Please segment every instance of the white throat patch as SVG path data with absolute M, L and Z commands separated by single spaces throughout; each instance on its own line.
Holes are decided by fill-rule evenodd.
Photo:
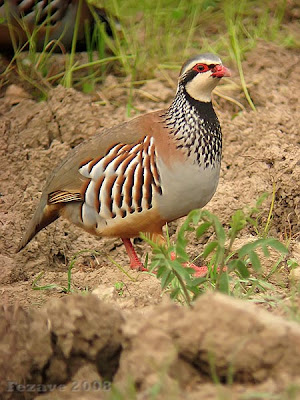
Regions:
M 213 78 L 211 75 L 211 70 L 203 73 L 198 73 L 191 81 L 186 84 L 186 90 L 189 95 L 196 100 L 204 102 L 211 102 L 211 93 L 213 89 L 217 86 L 219 82 L 219 78 Z

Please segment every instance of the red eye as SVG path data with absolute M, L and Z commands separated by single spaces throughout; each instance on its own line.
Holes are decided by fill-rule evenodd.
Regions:
M 197 64 L 193 67 L 193 71 L 194 70 L 200 73 L 207 72 L 209 69 L 208 65 L 200 63 L 198 64 Z

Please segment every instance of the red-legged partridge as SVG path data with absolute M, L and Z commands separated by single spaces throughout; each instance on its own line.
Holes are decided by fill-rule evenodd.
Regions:
M 191 210 L 205 206 L 215 193 L 219 179 L 222 145 L 222 137 L 220 125 L 211 102 L 211 92 L 223 76 L 230 76 L 230 72 L 222 63 L 219 57 L 213 54 L 205 53 L 189 59 L 183 66 L 180 73 L 176 95 L 169 108 L 140 116 L 112 128 L 104 130 L 89 140 L 77 146 L 53 172 L 47 180 L 39 205 L 18 248 L 20 250 L 43 228 L 61 216 L 90 233 L 98 236 L 121 237 L 131 261 L 131 267 L 142 269 L 142 265 L 132 247 L 130 239 L 139 236 L 140 232 L 147 233 L 154 241 L 163 241 L 162 228 L 165 224 L 188 214 Z
M 77 50 L 84 50 L 86 45 L 85 34 L 86 24 L 87 22 L 91 28 L 95 22 L 91 7 L 86 0 L 0 0 L 0 52 L 5 51 L 12 50 L 12 36 L 15 38 L 18 49 L 27 42 L 34 31 L 31 41 L 35 39 L 36 49 L 41 52 L 46 44 L 52 41 L 59 41 L 67 51 L 71 49 L 77 11 L 80 4 L 80 20 L 78 28 L 77 41 Z M 93 8 L 100 22 L 104 23 L 107 34 L 112 36 L 112 29 L 104 9 Z M 54 47 L 58 51 L 59 47 Z

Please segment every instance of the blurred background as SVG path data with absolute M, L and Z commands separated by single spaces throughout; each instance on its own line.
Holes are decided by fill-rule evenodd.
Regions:
M 200 52 L 208 51 L 217 53 L 225 62 L 238 71 L 240 82 L 248 102 L 254 108 L 248 95 L 242 68 L 242 63 L 248 51 L 252 50 L 260 40 L 277 43 L 286 48 L 299 47 L 300 40 L 297 36 L 297 27 L 300 15 L 300 6 L 296 0 L 239 0 L 145 0 L 141 2 L 134 0 L 63 1 L 59 11 L 62 15 L 68 3 L 72 3 L 83 14 L 87 4 L 96 6 L 91 12 L 92 16 L 83 22 L 83 17 L 76 17 L 76 12 L 69 18 L 70 26 L 63 22 L 66 32 L 50 41 L 46 26 L 55 27 L 56 22 L 48 9 L 49 24 L 45 18 L 36 17 L 37 13 L 31 13 L 33 6 L 18 16 L 18 23 L 12 21 L 7 5 L 17 1 L 1 0 L 0 5 L 0 23 L 0 48 L 2 55 L 0 84 L 3 89 L 14 79 L 16 74 L 29 84 L 31 92 L 38 98 L 47 98 L 48 90 L 59 83 L 67 87 L 74 87 L 89 94 L 111 73 L 118 77 L 126 78 L 126 84 L 132 90 L 158 75 L 168 78 L 170 69 L 178 71 L 184 60 Z M 3 43 L 5 37 L 1 29 L 9 31 L 7 36 L 13 39 L 9 45 Z M 29 28 L 24 21 L 28 20 L 31 14 L 35 15 Z M 23 30 L 23 39 L 20 40 L 20 25 Z M 66 37 L 72 33 L 68 43 Z M 77 51 L 84 50 L 84 54 Z

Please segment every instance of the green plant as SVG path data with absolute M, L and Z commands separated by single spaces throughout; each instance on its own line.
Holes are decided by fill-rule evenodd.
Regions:
M 252 226 L 254 229 L 256 234 L 260 237 L 267 237 L 269 233 L 273 216 L 274 207 L 275 201 L 276 189 L 276 185 L 273 181 L 272 190 L 271 201 L 270 205 L 267 219 L 264 225 L 262 227 L 262 218 L 263 212 L 261 208 L 264 201 L 269 197 L 269 193 L 265 192 L 259 197 L 254 207 L 249 208 L 247 212 L 246 219 Z
M 69 57 L 66 57 L 66 70 L 63 83 L 67 88 L 72 87 L 72 82 L 74 59 L 76 50 L 76 46 L 77 38 L 79 27 L 82 4 L 83 0 L 79 0 L 78 5 L 78 7 L 76 15 L 75 24 L 72 41 L 71 51 Z
M 106 65 L 120 58 L 111 54 L 107 56 L 105 48 L 112 42 L 106 33 L 103 25 L 99 20 L 98 16 L 95 13 L 95 27 L 92 31 L 86 24 L 86 34 L 87 56 L 88 62 L 77 62 L 76 44 L 79 25 L 79 18 L 82 4 L 82 0 L 79 0 L 72 42 L 70 53 L 66 53 L 64 48 L 61 44 L 61 40 L 65 32 L 56 40 L 49 41 L 49 35 L 51 27 L 49 7 L 49 16 L 41 23 L 36 23 L 31 32 L 22 19 L 18 19 L 18 23 L 25 33 L 27 41 L 20 47 L 18 47 L 16 33 L 12 23 L 10 14 L 8 12 L 5 20 L 8 27 L 14 51 L 14 55 L 2 75 L 5 76 L 16 67 L 18 74 L 22 80 L 26 81 L 35 88 L 37 92 L 42 93 L 43 99 L 47 97 L 48 90 L 55 84 L 62 84 L 67 87 L 80 86 L 86 91 L 91 91 L 95 87 L 95 83 L 102 79 L 105 75 Z M 40 30 L 45 31 L 43 48 L 39 53 L 36 48 L 36 39 Z M 64 59 L 64 64 L 55 62 L 58 56 L 53 54 L 59 48 Z M 96 48 L 98 57 L 96 57 L 92 49 Z M 82 71 L 86 72 L 82 78 L 79 73 Z M 28 53 L 23 53 L 23 49 L 28 49 Z M 39 14 L 37 11 L 36 19 L 38 22 Z
M 108 259 L 123 273 L 132 281 L 136 281 L 136 279 L 127 272 L 120 264 L 115 261 L 112 257 L 108 256 Z
M 228 6 L 225 9 L 225 18 L 228 32 L 229 36 L 230 46 L 232 53 L 234 60 L 235 58 L 236 63 L 239 73 L 242 87 L 246 98 L 251 108 L 256 111 L 255 106 L 250 96 L 247 86 L 243 70 L 242 63 L 242 57 L 243 53 L 240 36 L 242 34 L 243 20 L 244 9 L 246 1 L 240 1 L 238 7 L 231 2 L 227 2 Z
M 122 282 L 116 282 L 114 286 L 116 290 L 117 291 L 119 296 L 122 296 L 124 294 L 124 290 L 123 290 L 125 285 L 124 282 L 120 281 Z
M 56 289 L 60 291 L 61 292 L 68 294 L 77 291 L 73 289 L 72 288 L 72 271 L 79 256 L 86 253 L 90 253 L 95 256 L 96 255 L 100 255 L 100 253 L 96 251 L 92 250 L 85 249 L 76 253 L 72 258 L 69 264 L 67 274 L 67 286 L 63 286 L 55 284 L 49 284 L 41 286 L 38 285 L 38 281 L 43 277 L 44 273 L 44 272 L 39 273 L 38 275 L 34 280 L 32 284 L 32 289 L 35 290 L 47 290 Z M 87 292 L 88 290 L 89 289 L 85 288 L 84 292 Z
M 261 260 L 258 251 L 260 249 L 265 257 L 270 257 L 269 248 L 276 250 L 282 255 L 287 254 L 288 250 L 278 239 L 268 237 L 256 239 L 235 249 L 233 245 L 239 234 L 246 227 L 249 217 L 243 210 L 238 210 L 233 214 L 229 223 L 229 229 L 224 228 L 217 216 L 206 210 L 195 210 L 190 212 L 179 231 L 174 245 L 162 246 L 155 243 L 144 237 L 153 247 L 153 258 L 149 271 L 156 271 L 158 277 L 161 281 L 162 289 L 169 291 L 171 297 L 189 305 L 200 293 L 209 288 L 228 294 L 233 294 L 236 288 L 236 283 L 233 278 L 234 274 L 238 279 L 238 285 L 245 289 L 247 283 L 258 285 L 263 290 L 269 283 L 250 275 L 261 272 Z M 197 239 L 206 234 L 209 229 L 213 231 L 211 240 L 205 246 L 200 256 L 208 265 L 208 277 L 194 278 L 195 270 L 182 266 L 190 261 L 186 249 L 188 241 L 185 235 L 189 232 L 195 232 Z M 173 253 L 177 254 L 174 260 Z
M 294 269 L 300 266 L 299 265 L 299 264 L 296 259 L 292 258 L 288 260 L 287 261 L 287 265 L 289 269 L 290 270 Z

